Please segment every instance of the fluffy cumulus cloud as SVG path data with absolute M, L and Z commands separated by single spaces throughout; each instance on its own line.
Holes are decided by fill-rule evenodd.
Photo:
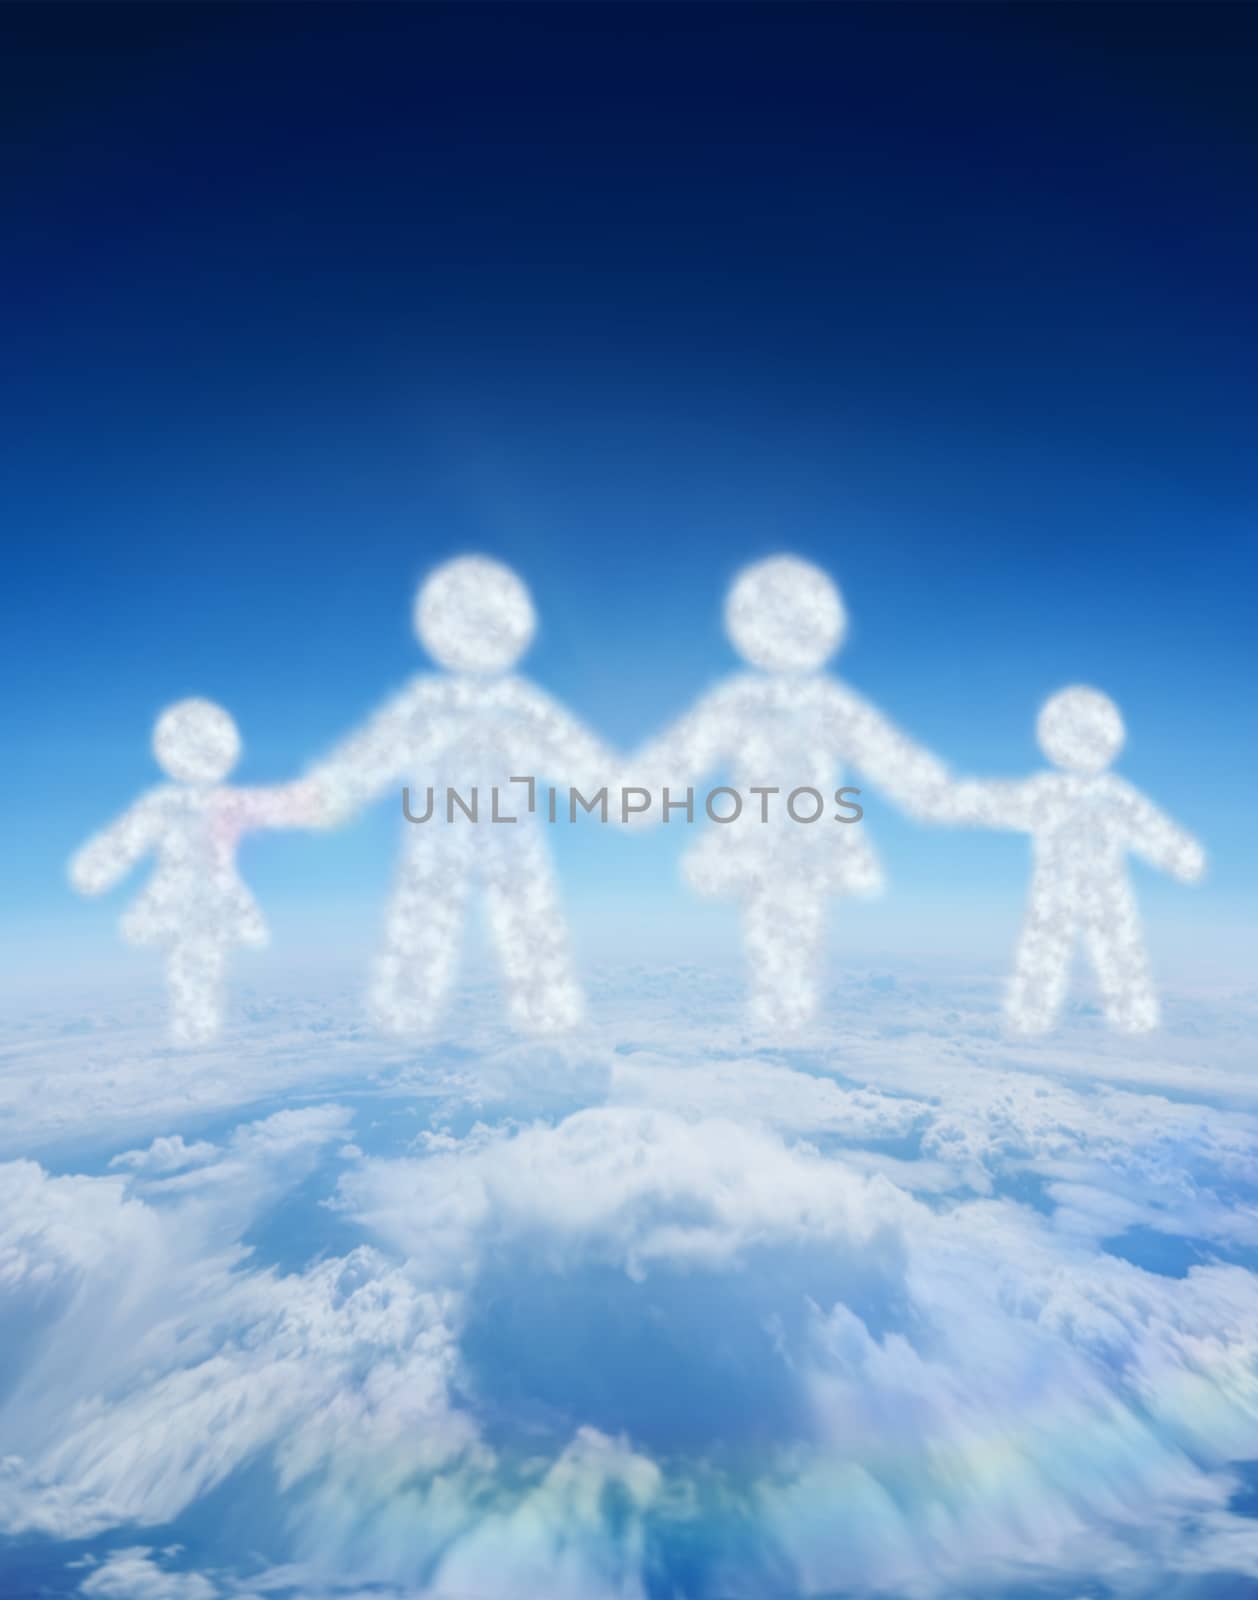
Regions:
M 843 1013 L 784 1053 L 755 1042 L 730 1008 L 677 979 L 606 995 L 610 1026 L 561 1048 L 468 1034 L 409 1056 L 357 1041 L 349 1022 L 311 1030 L 333 1043 L 302 1085 L 292 1038 L 260 1023 L 234 1047 L 256 1070 L 251 1092 L 227 1065 L 200 1116 L 173 1107 L 154 1067 L 147 1111 L 138 1066 L 94 1087 L 102 1133 L 65 1143 L 42 1111 L 26 1127 L 30 1155 L 0 1165 L 0 1308 L 6 1361 L 0 1401 L 0 1522 L 11 1553 L 53 1593 L 160 1600 L 555 1597 L 559 1600 L 862 1595 L 938 1600 L 1011 1595 L 1209 1596 L 1258 1586 L 1258 1522 L 1252 1511 L 1258 1444 L 1258 1134 L 1242 1041 L 1253 998 L 1174 1001 L 1166 1034 L 1117 1044 L 1081 1014 L 1064 1037 L 1013 1046 L 999 1036 L 996 984 L 944 1000 L 926 979 L 869 975 L 849 983 Z M 269 1050 L 283 1106 L 250 1106 Z

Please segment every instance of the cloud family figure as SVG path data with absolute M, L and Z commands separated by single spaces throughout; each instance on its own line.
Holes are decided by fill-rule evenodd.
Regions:
M 611 753 L 544 691 L 511 671 L 532 640 L 537 621 L 530 596 L 521 579 L 498 562 L 465 556 L 438 568 L 421 587 L 415 606 L 415 630 L 431 656 L 447 672 L 418 676 L 309 774 L 309 781 L 333 816 L 341 817 L 402 784 L 445 785 L 450 826 L 408 828 L 371 989 L 371 1006 L 379 1026 L 398 1035 L 427 1031 L 437 1020 L 455 975 L 469 888 L 481 885 L 513 1022 L 526 1031 L 550 1032 L 572 1027 L 583 1010 L 548 854 L 532 815 L 524 814 L 509 826 L 494 821 L 493 810 L 454 811 L 449 792 L 505 792 L 516 775 L 542 776 L 575 786 L 595 784 L 614 765 Z
M 193 1045 L 213 1039 L 221 1024 L 223 978 L 228 954 L 233 945 L 265 945 L 268 934 L 259 909 L 236 871 L 235 852 L 242 833 L 255 828 L 315 825 L 320 819 L 312 791 L 303 784 L 238 790 L 221 783 L 240 758 L 241 742 L 235 722 L 223 708 L 203 699 L 187 699 L 168 707 L 156 722 L 152 747 L 159 766 L 175 781 L 150 790 L 109 827 L 89 841 L 71 860 L 69 874 L 73 886 L 84 894 L 100 894 L 122 879 L 146 854 L 156 853 L 158 863 L 142 894 L 124 915 L 120 928 L 128 942 L 164 946 L 172 1037 L 178 1044 Z
M 948 782 L 946 769 L 853 691 L 821 670 L 842 639 L 846 618 L 839 592 L 824 572 L 794 557 L 776 557 L 747 568 L 733 583 L 725 607 L 726 630 L 735 649 L 753 669 L 722 681 L 671 729 L 642 751 L 634 767 L 647 775 L 653 788 L 689 786 L 717 768 L 728 768 L 735 786 L 757 796 L 757 802 L 711 828 L 684 860 L 689 885 L 702 895 L 733 897 L 739 902 L 754 1021 L 768 1027 L 797 1027 L 815 1014 L 827 897 L 835 894 L 874 895 L 883 884 L 877 860 L 860 827 L 821 830 L 771 802 L 774 794 L 809 793 L 827 800 L 838 778 L 837 763 L 845 760 L 907 809 L 924 815 Z
M 1108 769 L 1124 741 L 1118 709 L 1100 692 L 1076 685 L 1052 696 L 1039 715 L 1039 742 L 1057 769 L 1019 782 L 959 780 L 858 694 L 823 669 L 843 639 L 846 617 L 840 594 L 825 572 L 793 556 L 778 556 L 744 569 L 730 588 L 724 612 L 728 637 L 749 668 L 719 683 L 670 729 L 644 746 L 630 768 L 562 706 L 513 670 L 533 639 L 537 619 L 527 587 L 510 569 L 485 557 L 460 557 L 436 569 L 418 591 L 414 617 L 417 636 L 442 671 L 417 676 L 300 781 L 270 788 L 234 789 L 221 782 L 239 758 L 240 737 L 228 713 L 205 700 L 180 701 L 158 718 L 153 752 L 174 783 L 152 790 L 74 856 L 69 875 L 80 892 L 99 894 L 154 850 L 158 868 L 121 923 L 125 938 L 165 946 L 173 1038 L 180 1044 L 202 1044 L 218 1032 L 226 956 L 234 945 L 266 942 L 261 914 L 235 870 L 236 844 L 250 828 L 330 826 L 398 787 L 446 795 L 445 826 L 408 827 L 370 990 L 371 1011 L 384 1031 L 422 1035 L 436 1025 L 456 975 L 469 892 L 481 889 L 515 1027 L 557 1033 L 579 1022 L 583 1005 L 550 861 L 536 818 L 535 779 L 614 795 L 627 822 L 629 791 L 679 793 L 713 771 L 728 770 L 730 803 L 684 860 L 685 878 L 697 892 L 738 901 L 754 1024 L 783 1032 L 815 1016 L 827 899 L 878 892 L 881 870 L 861 828 L 818 828 L 792 807 L 800 793 L 827 805 L 844 763 L 921 821 L 1026 830 L 1033 840 L 1034 867 L 1029 906 L 1006 1005 L 1013 1028 L 1030 1034 L 1050 1028 L 1060 1008 L 1075 947 L 1082 940 L 1095 966 L 1110 1024 L 1132 1032 L 1156 1027 L 1159 1012 L 1123 857 L 1130 851 L 1189 883 L 1205 870 L 1201 846 Z M 501 817 L 497 796 L 528 781 L 528 810 Z
M 1021 782 L 958 782 L 942 793 L 931 810 L 936 819 L 1027 831 L 1033 842 L 1034 864 L 1028 908 L 1007 999 L 1007 1012 L 1016 1030 L 1030 1034 L 1048 1031 L 1060 1010 L 1075 948 L 1082 941 L 1094 966 L 1108 1020 L 1124 1032 L 1148 1031 L 1159 1023 L 1158 1005 L 1124 857 L 1129 851 L 1184 882 L 1196 882 L 1206 867 L 1202 846 L 1109 769 L 1126 736 L 1119 710 L 1108 697 L 1093 688 L 1074 686 L 1058 692 L 1042 707 L 1037 724 L 1038 743 L 1058 771 L 1039 774 Z

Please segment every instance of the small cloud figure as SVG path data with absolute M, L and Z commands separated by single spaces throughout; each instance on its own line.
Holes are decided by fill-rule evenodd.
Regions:
M 684 860 L 685 877 L 698 894 L 735 897 L 742 904 L 742 933 L 751 986 L 750 1008 L 754 1023 L 776 1029 L 796 1027 L 815 1015 L 826 898 L 833 894 L 874 895 L 883 881 L 863 827 L 835 825 L 852 811 L 837 809 L 838 762 L 847 762 L 910 811 L 921 811 L 948 783 L 947 770 L 855 692 L 822 670 L 843 639 L 847 617 L 839 591 L 826 573 L 804 560 L 784 554 L 747 567 L 734 581 L 725 603 L 725 628 L 736 650 L 755 670 L 722 681 L 669 730 L 638 753 L 633 771 L 674 795 L 717 768 L 727 768 L 732 792 L 756 797 L 733 814 L 732 799 Z
M 1024 781 L 963 781 L 952 786 L 933 813 L 939 820 L 1027 831 L 1033 837 L 1034 865 L 1028 909 L 1007 998 L 1007 1013 L 1016 1031 L 1039 1035 L 1052 1027 L 1063 1001 L 1075 946 L 1082 940 L 1100 984 L 1107 1019 L 1115 1028 L 1134 1033 L 1155 1029 L 1160 1017 L 1139 919 L 1123 859 L 1129 851 L 1185 883 L 1198 881 L 1206 865 L 1202 846 L 1109 769 L 1124 743 L 1125 730 L 1117 705 L 1098 689 L 1073 685 L 1049 698 L 1037 721 L 1038 743 L 1059 771 L 1040 773 Z
M 221 706 L 196 697 L 169 706 L 154 725 L 153 750 L 159 765 L 175 781 L 146 792 L 128 811 L 77 851 L 69 866 L 70 882 L 81 894 L 96 895 L 116 885 L 147 853 L 157 854 L 156 871 L 120 923 L 124 938 L 135 944 L 165 946 L 172 1038 L 180 1045 L 197 1045 L 211 1040 L 221 1028 L 223 980 L 228 952 L 234 944 L 264 946 L 268 934 L 258 906 L 237 873 L 235 857 L 240 835 L 253 828 L 312 826 L 322 821 L 312 793 L 304 784 L 237 790 L 221 783 L 240 758 L 241 742 L 235 721 Z
M 308 778 L 331 811 L 343 818 L 380 795 L 413 784 L 446 791 L 447 812 L 422 825 L 405 825 L 401 863 L 369 994 L 372 1013 L 384 1031 L 401 1035 L 426 1033 L 437 1023 L 456 973 L 469 891 L 474 882 L 484 890 L 489 929 L 506 983 L 509 1014 L 517 1028 L 533 1032 L 559 1032 L 578 1023 L 583 1009 L 548 854 L 515 779 L 545 777 L 586 789 L 603 785 L 615 763 L 609 752 L 575 719 L 534 684 L 509 672 L 531 643 L 537 621 L 529 591 L 514 571 L 484 556 L 465 556 L 436 568 L 419 590 L 413 615 L 418 638 L 445 673 L 418 676 L 311 772 Z M 468 801 L 475 791 L 474 815 L 449 809 L 451 788 Z M 509 795 L 520 810 L 511 823 L 506 817 Z

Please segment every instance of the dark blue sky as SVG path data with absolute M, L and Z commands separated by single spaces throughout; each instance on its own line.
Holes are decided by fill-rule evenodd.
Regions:
M 1217 866 L 1212 895 L 1255 880 L 1252 840 L 1258 400 L 1258 15 L 1246 6 L 173 6 L 9 6 L 0 13 L 6 335 L 2 371 L 8 711 L 5 828 L 23 840 L 3 917 L 77 915 L 61 882 L 66 852 L 154 776 L 145 745 L 155 711 L 185 692 L 221 697 L 246 734 L 245 780 L 283 777 L 352 724 L 420 659 L 407 628 L 413 582 L 442 554 L 479 547 L 509 558 L 532 583 L 545 624 L 531 670 L 616 740 L 632 745 L 728 664 L 718 610 L 726 578 L 745 558 L 788 547 L 823 561 L 844 587 L 855 622 L 841 670 L 961 767 L 1019 771 L 1035 764 L 1032 718 L 1043 695 L 1070 679 L 1094 680 L 1120 700 L 1132 734 L 1125 770 L 1208 838 Z M 274 845 L 287 873 L 350 878 L 359 865 L 340 845 Z M 921 861 L 941 891 L 988 847 L 969 840 Z

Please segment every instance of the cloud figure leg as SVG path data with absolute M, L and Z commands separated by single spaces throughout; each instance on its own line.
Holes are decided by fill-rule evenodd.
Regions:
M 751 983 L 750 1012 L 755 1024 L 776 1028 L 794 1028 L 806 1022 L 816 1013 L 818 1002 L 818 981 L 824 923 L 823 896 L 796 882 L 762 889 L 747 899 L 743 914 L 743 939 Z
M 167 957 L 166 972 L 170 1003 L 171 1035 L 177 1044 L 190 1045 L 203 1043 L 214 1037 L 221 1025 L 223 1005 L 223 986 L 227 951 L 223 941 L 212 938 L 181 938 L 171 946 Z
M 565 924 L 547 851 L 533 827 L 516 828 L 510 853 L 496 845 L 487 861 L 486 897 L 489 928 L 505 980 L 509 1013 L 516 1027 L 534 1032 L 563 1031 L 579 1022 L 583 1010 L 582 995 L 574 974 Z
M 1158 1026 L 1160 1013 L 1136 907 L 1129 885 L 1119 876 L 1100 888 L 1096 909 L 1087 929 L 1087 945 L 1102 992 L 1107 1018 L 1115 1028 L 1134 1033 L 1150 1031 Z
M 1007 1000 L 1007 1014 L 1016 1031 L 1026 1034 L 1040 1034 L 1051 1028 L 1061 1008 L 1066 989 L 1076 934 L 1076 919 L 1072 909 L 1050 885 L 1033 883 L 1026 919 L 1020 939 Z
M 408 846 L 386 918 L 384 946 L 375 964 L 369 998 L 369 1008 L 378 1026 L 388 1033 L 403 1035 L 427 1032 L 436 1024 L 453 983 L 461 949 L 470 860 L 467 846 L 452 827 L 423 833 Z

